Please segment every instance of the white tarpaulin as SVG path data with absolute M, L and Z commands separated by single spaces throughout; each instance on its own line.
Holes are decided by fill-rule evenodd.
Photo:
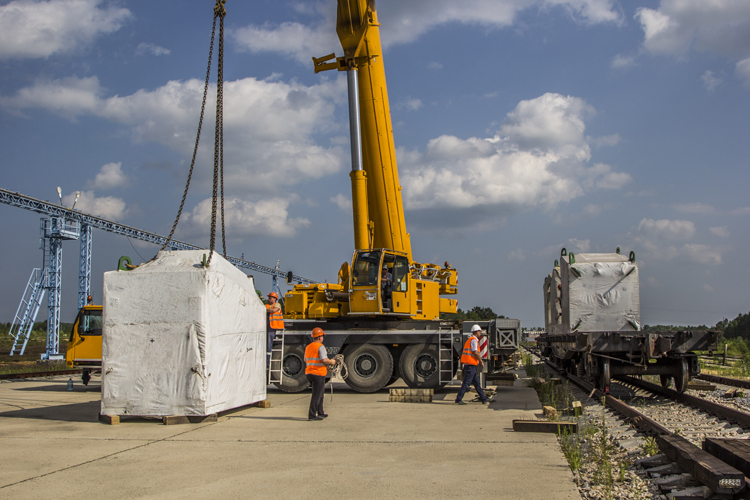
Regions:
M 156 259 L 130 271 L 112 271 L 104 274 L 104 290 L 102 364 L 102 394 L 101 413 L 107 415 L 165 416 L 170 415 L 207 415 L 263 400 L 266 396 L 266 310 L 255 291 L 254 281 L 215 252 L 208 270 L 201 265 L 207 250 L 161 251 Z
M 627 331 L 640 330 L 639 278 L 637 263 L 624 256 L 616 253 L 606 254 L 575 254 L 573 264 L 569 255 L 561 258 L 560 267 L 562 299 L 562 328 L 568 332 L 577 331 Z

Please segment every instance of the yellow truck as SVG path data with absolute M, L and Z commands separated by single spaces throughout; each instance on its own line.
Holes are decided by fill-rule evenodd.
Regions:
M 80 309 L 70 335 L 66 353 L 66 363 L 70 368 L 82 368 L 82 380 L 84 385 L 88 385 L 92 371 L 101 369 L 102 351 L 102 314 L 103 306 L 88 304 Z

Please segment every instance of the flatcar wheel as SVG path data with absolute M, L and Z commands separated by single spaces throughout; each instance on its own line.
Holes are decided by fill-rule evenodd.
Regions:
M 679 372 L 675 374 L 674 378 L 675 382 L 675 390 L 680 393 L 684 393 L 687 388 L 689 380 L 689 373 L 687 359 L 684 358 L 680 360 L 679 368 L 680 366 Z
M 601 374 L 599 380 L 599 389 L 606 394 L 610 393 L 611 374 L 610 369 L 610 360 L 603 358 L 601 362 Z
M 664 388 L 670 388 L 672 385 L 672 376 L 667 374 L 661 374 L 660 377 L 661 386 Z

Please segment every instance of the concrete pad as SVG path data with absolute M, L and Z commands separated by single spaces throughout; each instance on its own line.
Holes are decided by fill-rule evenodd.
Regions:
M 233 498 L 309 498 L 332 495 L 339 498 L 465 498 L 469 496 L 521 499 L 533 498 L 580 499 L 569 469 L 554 435 L 512 432 L 512 419 L 531 418 L 542 409 L 534 391 L 519 381 L 512 387 L 499 387 L 495 404 L 454 405 L 456 386 L 436 395 L 433 403 L 390 403 L 387 389 L 375 394 L 360 394 L 339 383 L 334 386 L 333 402 L 328 388 L 324 404 L 328 420 L 307 422 L 310 393 L 288 394 L 269 388 L 270 408 L 248 407 L 220 414 L 218 422 L 165 427 L 158 420 L 123 420 L 119 426 L 97 423 L 99 395 L 94 384 L 85 392 L 79 383 L 74 392 L 64 391 L 67 378 L 0 383 L 0 497 L 21 499 L 51 496 L 58 498 L 191 498 L 195 496 Z

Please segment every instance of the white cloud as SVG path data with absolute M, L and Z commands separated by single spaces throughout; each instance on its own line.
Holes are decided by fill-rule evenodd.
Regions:
M 87 182 L 87 187 L 97 189 L 110 189 L 118 187 L 125 187 L 129 184 L 129 180 L 123 173 L 121 169 L 121 162 L 111 163 L 103 165 L 93 181 Z
M 49 57 L 54 54 L 68 53 L 92 43 L 99 35 L 115 32 L 133 16 L 128 9 L 102 5 L 102 0 L 15 0 L 0 7 L 0 59 Z
M 135 54 L 141 56 L 149 53 L 152 55 L 158 56 L 171 54 L 171 50 L 165 48 L 151 43 L 140 43 L 136 49 Z
M 693 222 L 684 220 L 669 220 L 665 219 L 657 220 L 643 218 L 639 223 L 638 230 L 641 234 L 648 238 L 657 239 L 661 238 L 672 239 L 687 239 L 692 238 L 695 234 L 696 230 Z
M 394 109 L 405 109 L 411 111 L 415 111 L 421 108 L 424 105 L 420 99 L 407 96 L 404 100 L 399 102 L 394 105 Z
M 704 85 L 710 93 L 723 83 L 723 79 L 714 76 L 713 71 L 708 70 L 701 76 L 702 82 L 703 80 Z
M 711 286 L 707 284 L 704 284 L 703 289 L 708 292 L 714 292 L 714 288 Z
M 590 252 L 590 240 L 588 239 L 584 240 L 580 240 L 573 238 L 568 240 L 569 244 L 572 245 L 573 249 L 579 253 L 586 253 Z
M 330 201 L 335 204 L 343 211 L 347 212 L 351 212 L 352 206 L 352 199 L 340 193 L 335 196 L 330 198 Z
M 711 233 L 722 238 L 728 238 L 730 235 L 730 233 L 727 227 L 728 226 L 722 226 L 718 227 L 710 227 L 709 229 Z
M 687 244 L 681 249 L 691 261 L 701 264 L 709 264 L 716 265 L 721 264 L 722 260 L 721 252 L 717 249 L 703 244 Z
M 521 249 L 520 248 L 510 252 L 509 257 L 511 260 L 524 261 L 526 260 L 526 256 L 525 252 Z
M 611 66 L 614 69 L 623 69 L 635 66 L 635 56 L 624 56 L 618 54 L 612 59 Z
M 621 24 L 622 16 L 612 0 L 533 0 L 506 2 L 494 0 L 466 0 L 460 3 L 453 0 L 430 0 L 382 1 L 378 2 L 378 19 L 381 24 L 381 38 L 384 47 L 413 42 L 424 34 L 444 24 L 455 23 L 493 29 L 505 28 L 512 25 L 520 12 L 529 9 L 548 11 L 561 8 L 576 22 L 590 25 L 602 23 Z M 307 9 L 306 13 L 317 17 L 310 26 L 295 21 L 278 24 L 251 25 L 235 30 L 232 35 L 239 48 L 253 52 L 277 52 L 293 58 L 304 64 L 310 64 L 312 56 L 320 57 L 335 50 L 340 56 L 342 50 L 334 30 L 336 11 L 335 2 L 328 1 L 316 3 L 314 8 Z
M 719 213 L 716 208 L 707 204 L 698 202 L 692 203 L 675 204 L 674 207 L 677 211 L 685 213 L 690 213 L 710 215 Z
M 749 215 L 750 213 L 750 207 L 739 207 L 741 208 L 734 209 L 729 213 L 732 215 Z
M 225 232 L 235 240 L 257 235 L 279 237 L 293 237 L 299 228 L 309 225 L 310 221 L 304 218 L 290 218 L 288 210 L 291 201 L 290 197 L 265 199 L 254 202 L 248 201 L 234 197 L 225 198 Z M 208 198 L 197 204 L 191 212 L 184 217 L 184 224 L 179 225 L 182 234 L 198 237 L 204 235 L 208 235 L 210 231 L 212 200 Z
M 612 134 L 612 135 L 600 137 L 596 137 L 587 136 L 587 142 L 594 146 L 599 147 L 604 147 L 615 146 L 620 142 L 621 138 L 618 134 Z
M 82 191 L 80 197 L 76 203 L 75 200 L 76 194 L 72 193 L 63 197 L 63 206 L 71 207 L 75 201 L 75 209 L 88 214 L 102 217 L 111 220 L 121 220 L 127 213 L 126 204 L 122 199 L 110 196 L 104 197 L 96 197 L 94 191 Z
M 750 50 L 750 37 L 746 34 L 750 33 L 750 2 L 739 0 L 662 0 L 658 9 L 638 8 L 635 18 L 640 22 L 644 32 L 643 48 L 652 53 L 684 57 L 692 47 L 700 51 L 712 51 L 734 58 L 746 57 Z
M 746 58 L 736 63 L 735 72 L 738 78 L 742 81 L 745 86 L 750 87 L 750 58 Z
M 722 261 L 722 253 L 719 248 L 697 243 L 675 243 L 680 240 L 690 240 L 696 235 L 695 225 L 690 221 L 661 219 L 663 220 L 643 219 L 633 233 L 635 248 L 640 248 L 650 259 L 668 261 L 675 260 L 706 265 L 719 265 Z
M 583 212 L 586 215 L 590 217 L 595 217 L 599 215 L 603 210 L 605 208 L 599 205 L 591 204 L 589 204 L 584 207 Z
M 229 194 L 240 192 L 264 192 L 337 172 L 344 164 L 345 152 L 341 146 L 322 147 L 311 137 L 316 133 L 334 131 L 341 125 L 333 121 L 334 103 L 343 100 L 345 77 L 308 87 L 295 82 L 288 83 L 247 78 L 224 83 L 224 137 L 225 185 Z M 7 110 L 19 112 L 36 108 L 46 109 L 69 119 L 84 115 L 93 115 L 130 127 L 134 141 L 153 141 L 166 145 L 181 154 L 188 164 L 193 150 L 204 83 L 196 79 L 185 81 L 172 81 L 154 90 L 140 90 L 131 95 L 106 97 L 96 77 L 82 79 L 71 77 L 66 79 L 41 82 L 20 90 L 13 97 L 0 97 L 0 106 Z M 213 113 L 206 113 L 198 164 L 211 165 L 213 154 Z M 204 169 L 197 177 L 205 181 L 211 174 Z M 207 110 L 216 107 L 211 97 L 207 103 Z M 209 95 L 216 95 L 214 88 L 209 90 Z
M 443 68 L 443 67 L 442 63 L 438 62 L 432 62 L 428 64 L 428 69 L 434 70 L 438 70 Z
M 599 163 L 589 168 L 586 164 L 590 157 L 590 148 L 584 137 L 584 117 L 595 111 L 580 98 L 548 93 L 535 99 L 520 102 L 502 125 L 498 134 L 493 137 L 464 139 L 445 135 L 429 141 L 424 152 L 399 150 L 400 169 L 406 207 L 411 210 L 431 208 L 472 209 L 483 206 L 486 214 L 495 217 L 539 207 L 548 209 L 582 195 L 588 188 L 616 189 L 631 180 L 628 174 L 614 172 L 610 166 Z

